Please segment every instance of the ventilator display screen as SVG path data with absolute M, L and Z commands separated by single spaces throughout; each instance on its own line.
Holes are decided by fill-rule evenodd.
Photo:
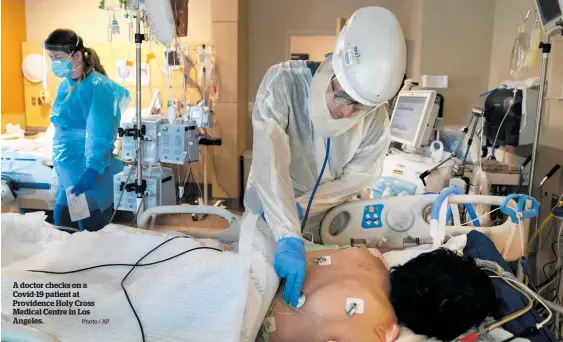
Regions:
M 391 134 L 393 138 L 398 138 L 407 141 L 412 141 L 415 139 L 420 120 L 423 116 L 426 102 L 429 98 L 425 96 L 399 96 L 399 97 L 395 106 L 391 124 Z
M 562 15 L 562 10 L 560 7 L 558 0 L 537 0 L 538 7 L 541 13 L 542 20 L 543 24 L 547 24 L 552 20 Z

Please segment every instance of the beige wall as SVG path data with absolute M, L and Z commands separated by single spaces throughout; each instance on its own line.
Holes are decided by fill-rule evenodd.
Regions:
M 518 27 L 521 23 L 520 14 L 525 14 L 529 9 L 534 8 L 534 0 L 496 0 L 495 7 L 495 20 L 493 46 L 490 63 L 491 69 L 489 80 L 489 87 L 491 88 L 499 85 L 501 81 L 511 79 L 510 70 L 510 63 L 512 48 L 517 33 Z M 544 110 L 542 116 L 542 123 L 540 139 L 540 145 L 549 146 L 555 149 L 563 150 L 563 101 L 556 99 L 546 99 L 544 103 Z M 563 69 L 563 58 L 556 58 L 552 52 L 549 62 L 549 71 L 556 70 L 561 73 Z M 538 58 L 537 64 L 522 76 L 527 77 L 539 77 L 541 58 Z M 559 45 L 563 44 L 563 40 L 560 37 L 553 42 L 555 51 L 555 45 Z M 562 161 L 554 159 L 553 163 Z
M 480 94 L 487 90 L 489 77 L 489 70 L 493 31 L 494 9 L 494 2 L 490 0 L 424 0 L 422 19 L 422 34 L 420 52 L 420 74 L 449 75 L 448 89 L 437 89 L 445 98 L 444 116 L 446 124 L 467 124 L 471 117 L 471 109 L 479 103 L 478 98 Z
M 260 83 L 268 67 L 288 59 L 290 36 L 296 34 L 315 34 L 322 35 L 336 33 L 336 17 L 349 17 L 356 9 L 367 6 L 380 6 L 390 9 L 397 17 L 404 31 L 410 32 L 411 11 L 409 7 L 414 3 L 421 0 L 310 0 L 305 1 L 299 0 L 249 0 L 249 100 L 253 101 Z
M 407 51 L 407 62 L 406 73 L 409 78 L 417 80 L 420 76 L 420 63 L 422 36 L 422 25 L 424 0 L 398 0 L 395 5 L 397 6 L 396 12 L 399 18 L 404 18 L 408 21 L 408 25 L 403 25 L 404 33 L 406 39 Z
M 232 199 L 240 196 L 239 179 L 240 175 L 239 158 L 246 147 L 246 131 L 247 85 L 246 81 L 247 71 L 246 43 L 247 39 L 246 17 L 247 13 L 246 0 L 212 0 L 212 11 L 211 22 L 212 40 L 217 52 L 216 58 L 218 78 L 220 83 L 219 94 L 219 101 L 215 107 L 216 118 L 219 124 L 210 131 L 216 136 L 220 136 L 223 140 L 222 146 L 216 150 L 212 149 L 217 161 L 217 181 L 221 189 L 228 193 Z
M 490 61 L 490 65 L 489 88 L 493 88 L 499 85 L 502 80 L 511 80 L 510 69 L 510 64 L 512 48 L 518 31 L 518 27 L 521 23 L 520 14 L 525 14 L 529 9 L 534 8 L 535 0 L 495 0 L 494 32 L 493 41 L 493 46 Z M 530 69 L 523 77 L 538 77 L 540 72 L 539 63 L 535 67 Z
M 544 108 L 542 116 L 542 122 L 540 138 L 540 145 L 548 146 L 563 151 L 563 101 L 555 99 L 548 99 L 544 101 Z M 554 162 L 561 164 L 563 159 L 554 160 Z
M 304 53 L 309 54 L 309 60 L 316 61 L 322 61 L 325 59 L 325 55 L 333 50 L 336 39 L 336 35 L 296 35 L 290 37 L 290 48 L 289 50 L 290 54 L 299 53 Z
M 253 100 L 260 82 L 267 68 L 288 58 L 290 36 L 299 34 L 322 35 L 334 33 L 336 17 L 348 17 L 356 9 L 366 6 L 380 6 L 388 8 L 397 16 L 405 34 L 407 46 L 407 75 L 417 80 L 421 73 L 449 75 L 450 87 L 440 91 L 446 98 L 446 124 L 462 124 L 466 123 L 479 94 L 488 88 L 494 14 L 494 0 L 374 0 L 370 1 L 358 0 L 344 2 L 335 0 L 297 1 L 250 0 L 249 41 L 249 100 Z
M 27 28 L 27 41 L 43 41 L 49 33 L 58 28 L 69 28 L 75 30 L 87 42 L 100 42 L 107 41 L 107 26 L 109 18 L 108 12 L 97 8 L 100 0 L 25 0 Z M 211 0 L 189 0 L 189 9 L 188 40 L 206 42 L 211 41 Z M 120 35 L 113 38 L 114 41 L 127 41 L 129 33 L 128 19 L 123 18 L 123 12 L 115 16 L 120 25 Z M 106 4 L 117 3 L 117 0 L 106 0 Z M 50 11 L 53 15 L 47 15 Z

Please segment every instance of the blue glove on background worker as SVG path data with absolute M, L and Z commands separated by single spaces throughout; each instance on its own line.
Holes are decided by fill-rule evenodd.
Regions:
M 274 267 L 276 272 L 280 278 L 285 279 L 285 284 L 283 292 L 283 300 L 287 303 L 296 308 L 300 296 L 305 277 L 306 269 L 306 258 L 304 244 L 302 239 L 295 237 L 286 237 L 278 240 L 278 246 L 275 253 L 274 260 Z
M 76 185 L 72 188 L 71 193 L 77 196 L 88 191 L 93 189 L 96 182 L 96 178 L 100 175 L 94 170 L 88 167 L 81 175 Z

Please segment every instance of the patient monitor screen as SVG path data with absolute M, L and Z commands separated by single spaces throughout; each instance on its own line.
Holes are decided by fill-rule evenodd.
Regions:
M 395 106 L 391 124 L 391 135 L 393 138 L 400 139 L 407 141 L 413 141 L 416 135 L 419 122 L 424 113 L 425 104 L 428 98 L 424 96 L 399 96 L 399 97 Z
M 559 4 L 559 0 L 536 0 L 538 4 L 538 7 L 541 13 L 543 24 L 547 24 L 552 20 L 562 15 L 561 9 Z

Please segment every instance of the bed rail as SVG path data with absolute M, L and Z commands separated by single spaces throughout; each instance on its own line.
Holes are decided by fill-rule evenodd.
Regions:
M 173 205 L 169 206 L 161 206 L 150 208 L 143 212 L 138 219 L 138 227 L 147 230 L 152 230 L 152 224 L 148 225 L 150 220 L 154 223 L 154 218 L 159 215 L 168 214 L 199 214 L 216 215 L 221 217 L 229 222 L 229 227 L 225 230 L 217 231 L 215 232 L 205 231 L 200 228 L 188 228 L 181 230 L 184 232 L 195 238 L 216 239 L 226 242 L 235 242 L 239 240 L 240 226 L 241 217 L 232 213 L 229 211 L 220 207 L 210 206 L 180 205 Z

